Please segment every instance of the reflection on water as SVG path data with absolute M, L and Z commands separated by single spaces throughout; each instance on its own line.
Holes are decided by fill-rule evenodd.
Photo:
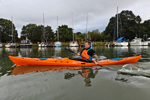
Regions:
M 19 48 L 5 48 L 5 51 L 7 55 L 12 55 L 17 56 L 18 54 Z
M 0 48 L 0 56 L 2 53 L 2 48 Z
M 78 51 L 79 47 L 69 47 L 70 49 L 76 53 L 78 53 Z
M 32 49 L 33 48 L 20 48 L 20 55 L 24 57 L 29 57 L 31 55 Z
M 54 47 L 54 57 L 60 57 L 61 55 L 62 47 Z
M 84 79 L 85 77 L 84 82 L 85 82 L 85 86 L 91 86 L 91 77 L 93 80 L 98 73 L 98 71 L 96 67 L 95 72 L 94 71 L 92 68 L 82 68 L 82 71 L 78 71 L 78 74 L 82 76 Z
M 122 46 L 124 47 L 114 47 L 115 51 L 116 51 L 118 56 L 121 56 L 128 53 L 128 47 L 126 46 Z
M 10 75 L 21 75 L 29 73 L 33 73 L 32 74 L 40 72 L 46 72 L 48 71 L 53 73 L 58 72 L 68 71 L 69 69 L 69 71 L 74 70 L 74 71 L 76 70 L 79 72 L 77 73 L 72 73 L 68 72 L 64 74 L 64 79 L 71 79 L 71 78 L 76 76 L 77 75 L 82 76 L 84 78 L 85 86 L 91 86 L 91 79 L 94 79 L 95 77 L 98 73 L 98 69 L 95 67 L 68 67 L 52 66 L 17 66 L 11 71 Z
M 142 53 L 147 53 L 148 54 L 149 47 L 147 46 L 131 46 L 130 48 L 130 52 L 132 52 L 136 55 L 140 55 Z

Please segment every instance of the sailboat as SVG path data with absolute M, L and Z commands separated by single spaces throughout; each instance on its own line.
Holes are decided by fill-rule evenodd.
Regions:
M 128 46 L 129 44 L 128 41 L 123 37 L 118 38 L 118 7 L 117 7 L 117 16 L 116 16 L 116 19 L 117 19 L 117 41 L 116 42 L 114 40 L 113 43 L 115 46 Z M 115 20 L 114 37 L 115 37 L 115 28 L 116 28 L 116 21 Z M 114 39 L 115 39 L 115 38 Z
M 57 40 L 58 41 L 54 42 L 54 47 L 61 47 L 62 45 L 62 44 L 59 40 L 59 28 L 58 26 L 57 33 Z M 58 25 L 58 15 L 57 17 L 57 27 Z
M 44 30 L 45 26 L 44 16 L 44 12 L 43 14 L 43 26 L 44 24 L 43 29 L 43 35 L 44 39 L 42 41 L 38 46 L 40 47 L 44 47 L 48 46 L 46 41 L 45 38 L 46 40 L 45 35 L 45 28 Z
M 69 44 L 70 47 L 78 47 L 80 45 L 75 41 L 74 40 L 74 32 L 73 34 L 73 42 L 72 40 Z M 72 13 L 72 30 L 73 28 L 73 11 Z
M 13 16 L 12 19 L 12 40 L 8 42 L 5 46 L 6 48 L 17 47 L 16 43 L 13 43 Z

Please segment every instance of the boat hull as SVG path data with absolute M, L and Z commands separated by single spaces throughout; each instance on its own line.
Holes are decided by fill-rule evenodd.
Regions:
M 15 63 L 17 65 L 45 65 L 60 66 L 99 66 L 93 63 L 86 62 L 72 59 L 66 58 L 59 58 L 61 57 L 55 58 L 33 58 L 23 57 L 9 56 L 9 57 L 13 63 Z M 120 64 L 125 63 L 135 63 L 140 59 L 141 55 L 137 56 L 131 57 L 122 58 L 121 60 L 115 60 L 107 59 L 98 61 L 99 64 L 103 66 L 110 65 Z
M 128 46 L 128 42 L 115 42 L 115 44 L 114 42 L 115 46 Z
M 72 47 L 78 47 L 79 45 L 77 42 L 73 41 L 69 43 L 69 46 Z
M 29 48 L 33 46 L 29 44 L 20 44 L 20 48 Z

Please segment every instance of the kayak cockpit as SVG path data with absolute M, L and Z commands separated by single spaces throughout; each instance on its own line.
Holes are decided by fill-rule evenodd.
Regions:
M 92 61 L 88 61 L 78 58 L 68 58 L 71 60 L 81 61 L 85 62 L 92 63 Z

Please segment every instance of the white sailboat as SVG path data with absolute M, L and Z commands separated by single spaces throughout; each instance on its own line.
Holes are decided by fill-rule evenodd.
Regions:
M 61 47 L 62 45 L 62 44 L 59 40 L 59 28 L 58 26 L 57 33 L 57 40 L 58 41 L 54 42 L 54 47 Z M 58 25 L 58 15 L 57 17 L 57 27 Z
M 16 43 L 13 43 L 13 16 L 12 19 L 12 40 L 8 42 L 5 46 L 6 48 L 17 47 Z
M 124 37 L 122 37 L 118 38 L 118 6 L 117 9 L 117 41 L 113 41 L 113 44 L 116 46 L 128 46 L 129 44 L 127 40 L 126 41 Z M 115 31 L 114 32 L 114 37 L 115 35 Z M 115 30 L 115 28 L 113 29 Z M 115 24 L 115 26 L 116 26 L 116 25 Z
M 73 42 L 72 40 L 69 44 L 70 47 L 78 47 L 80 45 L 75 41 L 74 40 L 74 32 L 73 34 Z M 73 11 L 72 13 L 72 30 L 73 28 Z
M 37 45 L 40 47 L 47 47 L 48 45 L 46 41 L 45 43 L 45 28 L 44 30 L 45 26 L 44 13 L 43 14 L 43 36 L 44 38 L 40 44 Z

